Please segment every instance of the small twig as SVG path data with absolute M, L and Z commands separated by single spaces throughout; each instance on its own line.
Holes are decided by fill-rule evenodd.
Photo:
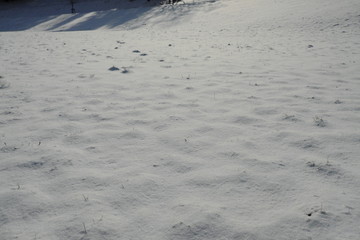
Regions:
M 321 207 L 320 212 L 322 214 L 326 214 L 326 212 L 323 208 L 323 203 L 321 203 Z
M 83 233 L 86 234 L 87 234 L 87 230 L 84 222 L 82 223 L 83 225 L 84 230 Z
M 86 202 L 90 199 L 88 197 L 83 194 L 82 195 L 83 197 L 85 202 Z

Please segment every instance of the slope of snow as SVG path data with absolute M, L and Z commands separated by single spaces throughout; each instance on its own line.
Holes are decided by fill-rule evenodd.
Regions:
M 253 0 L 189 1 L 185 4 L 112 10 L 95 11 L 71 15 L 60 11 L 49 17 L 45 7 L 38 16 L 15 15 L 27 9 L 2 9 L 0 13 L 0 117 L 0 239 L 71 239 L 169 239 L 173 240 L 210 239 L 266 240 L 311 239 L 357 240 L 360 235 L 360 86 L 360 14 L 360 3 L 356 0 L 335 1 L 307 0 L 279 0 L 275 1 Z

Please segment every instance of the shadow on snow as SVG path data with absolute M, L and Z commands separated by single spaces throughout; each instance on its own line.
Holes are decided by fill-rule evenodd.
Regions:
M 96 0 L 77 0 L 74 6 L 76 13 L 71 13 L 71 5 L 68 0 L 24 0 L 21 4 L 18 2 L 12 2 L 8 3 L 0 2 L 0 32 L 9 31 L 37 30 L 46 31 L 76 31 L 95 30 L 101 28 L 105 28 L 110 29 L 120 27 L 124 27 L 127 29 L 133 29 L 149 23 L 156 24 L 173 24 L 178 20 L 188 16 L 192 8 L 205 4 L 209 4 L 217 2 L 217 0 L 186 0 L 176 5 L 160 5 L 165 0 L 126 0 L 122 1 L 116 0 L 107 0 L 104 2 Z
M 22 5 L 18 3 L 0 3 L 0 31 L 20 31 L 32 29 L 37 29 L 51 31 L 70 31 L 93 30 L 101 28 L 114 28 L 137 19 L 151 11 L 154 7 L 158 7 L 162 1 L 160 0 L 151 0 L 149 3 L 147 0 L 139 1 L 131 1 L 122 2 L 117 0 L 117 3 L 100 5 L 84 4 L 79 3 L 74 5 L 76 13 L 71 14 L 71 5 L 63 3 L 59 4 L 54 3 L 50 6 L 37 4 L 25 3 Z

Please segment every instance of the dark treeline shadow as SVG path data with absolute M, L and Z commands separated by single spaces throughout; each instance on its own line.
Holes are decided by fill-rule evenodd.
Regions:
M 113 28 L 119 26 L 143 16 L 153 8 L 162 4 L 165 0 L 75 0 L 0 0 L 0 31 L 21 31 L 34 28 L 39 25 L 43 24 L 42 29 L 52 31 L 62 30 L 67 31 L 95 30 L 102 27 Z M 67 24 L 71 27 L 61 28 Z M 72 22 L 77 24 L 71 24 Z

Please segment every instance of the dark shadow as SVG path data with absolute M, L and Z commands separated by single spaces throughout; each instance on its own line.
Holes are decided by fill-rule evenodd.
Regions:
M 79 19 L 79 15 L 81 16 L 84 14 L 76 14 L 72 15 L 71 17 L 69 17 L 62 21 L 60 21 L 55 24 L 51 27 L 47 29 L 47 30 L 51 31 L 73 21 L 77 19 L 78 17 Z
M 8 4 L 5 9 L 1 3 L 0 6 L 0 31 L 21 31 L 31 29 L 35 30 L 56 31 L 78 31 L 95 30 L 101 28 L 105 28 L 110 29 L 122 26 L 128 29 L 132 29 L 140 27 L 148 23 L 170 25 L 177 21 L 184 20 L 195 7 L 205 4 L 212 4 L 218 0 L 186 0 L 186 3 L 180 3 L 176 5 L 160 5 L 165 0 L 105 0 L 101 1 L 97 0 L 74 0 L 74 6 L 76 13 L 72 14 L 71 11 L 72 6 L 70 0 L 21 0 L 26 1 L 24 6 L 18 2 L 15 4 Z
M 96 12 L 96 14 L 89 16 L 83 16 L 84 21 L 78 23 L 66 29 L 66 31 L 72 31 L 93 30 L 98 29 L 102 27 L 110 28 L 110 29 L 124 24 L 132 20 L 139 18 L 152 9 L 143 7 L 144 8 L 138 8 L 123 10 L 111 10 L 99 12 Z
M 108 0 L 104 2 L 98 1 L 87 1 L 75 0 L 74 8 L 76 12 L 73 14 L 71 13 L 72 7 L 70 0 L 54 0 L 53 2 L 37 0 L 30 0 L 23 2 L 0 2 L 0 31 L 21 31 L 31 29 L 41 25 L 40 30 L 59 31 L 69 31 L 94 30 L 103 27 L 112 28 L 123 24 L 139 17 L 151 10 L 155 7 L 161 5 L 162 0 L 131 0 Z

